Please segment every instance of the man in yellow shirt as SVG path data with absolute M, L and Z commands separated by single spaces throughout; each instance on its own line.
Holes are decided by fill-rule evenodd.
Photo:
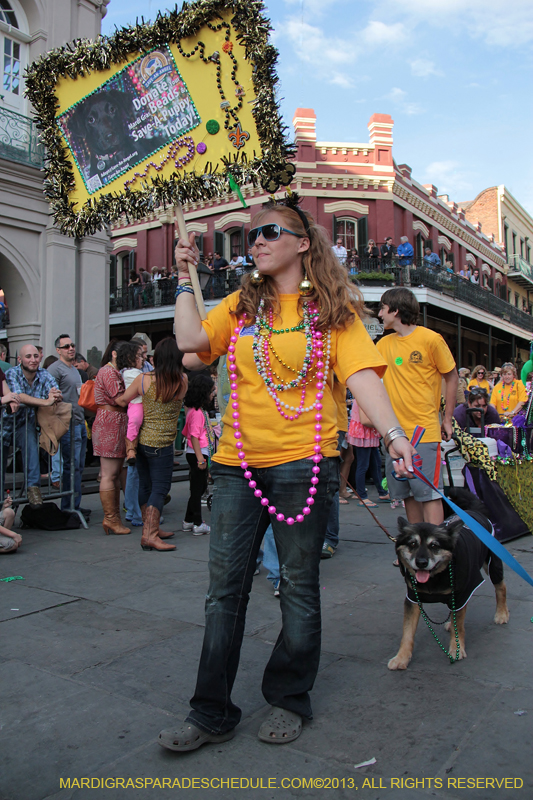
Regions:
M 417 424 L 425 429 L 425 434 L 417 449 L 423 460 L 422 472 L 438 487 L 442 487 L 440 442 L 450 440 L 452 433 L 452 417 L 455 405 L 458 377 L 454 359 L 442 336 L 426 328 L 418 326 L 419 304 L 413 293 L 406 288 L 395 288 L 385 292 L 381 299 L 379 315 L 386 331 L 393 331 L 377 342 L 377 348 L 388 364 L 383 380 L 394 410 L 402 427 L 410 439 Z M 392 499 L 404 500 L 407 518 L 412 523 L 424 521 L 440 525 L 444 520 L 442 503 L 438 494 L 418 479 L 400 482 L 392 477 L 392 460 L 387 457 L 387 479 Z M 446 412 L 441 426 L 439 419 L 442 378 L 445 382 Z

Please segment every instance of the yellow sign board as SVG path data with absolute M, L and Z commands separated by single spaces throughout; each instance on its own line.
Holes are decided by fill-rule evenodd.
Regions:
M 27 75 L 27 92 L 33 104 L 47 150 L 47 190 L 56 220 L 63 232 L 77 236 L 91 233 L 124 213 L 136 219 L 161 205 L 220 196 L 236 185 L 251 182 L 269 186 L 290 181 L 292 173 L 285 163 L 291 152 L 284 138 L 274 93 L 276 52 L 268 42 L 268 21 L 261 16 L 261 4 L 255 0 L 203 0 L 165 17 L 159 16 L 154 25 L 133 27 L 117 32 L 113 38 L 78 42 L 75 46 L 53 51 L 31 66 Z

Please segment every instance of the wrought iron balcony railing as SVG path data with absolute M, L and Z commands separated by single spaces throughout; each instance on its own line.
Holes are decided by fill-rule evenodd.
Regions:
M 174 277 L 169 279 L 164 279 L 138 286 L 126 287 L 119 287 L 110 293 L 110 313 L 118 313 L 137 310 L 144 308 L 155 308 L 163 306 L 173 305 L 178 279 Z M 251 271 L 251 268 L 242 268 L 235 270 L 226 270 L 210 276 L 202 290 L 203 298 L 207 300 L 225 297 L 239 288 L 241 277 L 244 272 Z
M 0 106 L 0 158 L 26 164 L 41 169 L 44 161 L 44 149 L 39 140 L 39 133 L 33 120 L 18 113 Z
M 384 270 L 394 275 L 396 285 L 403 285 L 413 287 L 426 287 L 485 311 L 498 318 L 512 323 L 523 328 L 529 332 L 533 332 L 533 316 L 494 294 L 490 288 L 485 288 L 444 268 L 429 269 L 422 259 L 414 259 L 414 263 L 407 268 L 398 266 L 393 263 Z M 372 272 L 379 271 L 376 266 L 360 264 L 359 273 L 351 272 L 355 280 L 361 272 Z
M 357 281 L 358 274 L 365 273 L 388 272 L 394 276 L 394 284 L 413 287 L 426 287 L 485 311 L 497 318 L 505 320 L 521 327 L 527 331 L 533 333 L 533 316 L 517 308 L 505 300 L 495 295 L 489 288 L 485 288 L 443 268 L 431 269 L 424 265 L 423 259 L 415 259 L 409 269 L 399 266 L 394 261 L 381 269 L 379 264 L 362 259 L 358 265 L 358 272 L 354 266 L 348 266 L 350 276 Z M 110 293 L 110 313 L 116 313 L 163 306 L 173 305 L 177 279 L 173 278 L 159 281 L 141 286 L 119 288 Z M 239 288 L 242 273 L 237 271 L 226 271 L 210 277 L 203 291 L 204 299 L 222 298 Z M 393 284 L 383 279 L 383 289 L 389 288 Z M 379 276 L 376 281 L 379 285 Z

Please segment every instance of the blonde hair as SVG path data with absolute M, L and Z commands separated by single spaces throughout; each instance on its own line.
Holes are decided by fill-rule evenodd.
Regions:
M 505 370 L 505 372 L 510 371 L 512 371 L 515 378 L 517 378 L 518 373 L 516 368 L 514 364 L 510 362 L 505 362 L 507 363 L 502 364 L 501 371 L 501 375 Z
M 302 267 L 313 286 L 313 292 L 305 298 L 315 303 L 319 311 L 317 327 L 323 331 L 330 327 L 336 329 L 345 327 L 353 323 L 356 313 L 360 318 L 369 313 L 364 304 L 363 296 L 359 290 L 349 279 L 346 269 L 339 261 L 333 252 L 329 236 L 324 228 L 316 224 L 311 216 L 302 210 L 308 222 L 310 232 L 307 233 L 302 219 L 296 210 L 281 204 L 269 203 L 253 218 L 252 227 L 258 227 L 266 215 L 274 212 L 283 218 L 284 223 L 291 231 L 310 240 L 310 248 L 302 254 Z M 237 316 L 245 315 L 248 322 L 254 321 L 260 300 L 263 299 L 266 312 L 270 309 L 279 316 L 280 306 L 278 293 L 273 278 L 264 274 L 262 284 L 255 286 L 250 279 L 250 275 L 243 276 L 238 305 L 235 312 Z M 300 307 L 304 298 L 300 298 Z

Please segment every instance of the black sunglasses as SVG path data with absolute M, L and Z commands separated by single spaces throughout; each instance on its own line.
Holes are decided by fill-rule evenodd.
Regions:
M 250 230 L 247 237 L 249 247 L 253 247 L 260 233 L 267 242 L 275 241 L 280 238 L 281 233 L 288 233 L 299 238 L 305 238 L 305 235 L 298 234 L 275 223 L 270 223 L 257 227 Z
M 75 349 L 76 347 L 77 346 L 73 343 L 70 344 L 68 344 L 61 346 L 60 346 L 56 349 L 63 349 L 61 350 L 72 349 L 70 348 Z
M 474 396 L 488 397 L 488 393 L 486 389 L 482 387 L 474 387 L 470 390 L 470 394 Z

